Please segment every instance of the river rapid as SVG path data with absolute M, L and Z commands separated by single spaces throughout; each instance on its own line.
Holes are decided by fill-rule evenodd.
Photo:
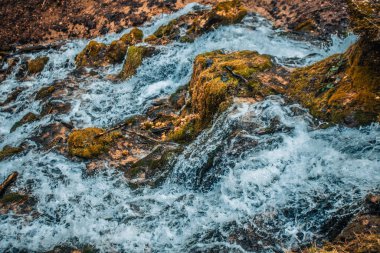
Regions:
M 159 53 L 144 61 L 134 78 L 116 84 L 104 77 L 120 71 L 122 64 L 103 68 L 100 75 L 83 79 L 78 84 L 79 88 L 62 100 L 71 104 L 71 110 L 64 114 L 47 116 L 10 132 L 11 127 L 28 112 L 40 113 L 42 103 L 34 99 L 36 92 L 55 81 L 65 79 L 75 69 L 74 58 L 87 44 L 87 40 L 69 41 L 59 49 L 52 49 L 19 56 L 26 57 L 49 56 L 50 60 L 40 76 L 21 82 L 16 77 L 18 65 L 8 78 L 0 84 L 0 101 L 4 101 L 10 91 L 18 87 L 25 88 L 15 101 L 0 110 L 0 149 L 7 145 L 15 146 L 28 141 L 30 148 L 26 152 L 0 162 L 0 181 L 13 171 L 21 173 L 13 189 L 29 192 L 37 201 L 35 208 L 39 215 L 18 215 L 11 213 L 0 215 L 0 251 L 11 252 L 38 252 L 50 250 L 58 245 L 75 246 L 92 245 L 101 252 L 283 252 L 326 237 L 330 219 L 358 211 L 351 207 L 370 192 L 380 188 L 380 129 L 378 124 L 352 129 L 339 126 L 321 129 L 317 120 L 312 118 L 300 105 L 287 103 L 281 96 L 271 96 L 258 103 L 238 100 L 177 157 L 171 173 L 162 185 L 154 189 L 146 187 L 135 190 L 129 187 L 122 173 L 111 168 L 87 176 L 84 162 L 71 161 L 53 150 L 45 151 L 29 138 L 41 127 L 57 121 L 71 122 L 76 128 L 91 127 L 108 127 L 132 115 L 144 113 L 154 99 L 167 96 L 190 81 L 194 58 L 199 54 L 220 49 L 228 51 L 253 50 L 273 56 L 276 62 L 288 67 L 308 65 L 333 54 L 344 52 L 357 38 L 352 35 L 343 39 L 335 37 L 328 43 L 294 40 L 281 31 L 272 29 L 271 24 L 261 17 L 250 15 L 239 24 L 223 27 L 202 36 L 191 43 L 174 43 L 159 47 Z M 192 3 L 176 13 L 159 17 L 141 28 L 147 37 L 161 25 L 200 6 Z M 95 40 L 109 42 L 122 35 L 111 34 Z M 268 134 L 267 128 L 275 129 Z M 14 109 L 11 114 L 7 108 Z

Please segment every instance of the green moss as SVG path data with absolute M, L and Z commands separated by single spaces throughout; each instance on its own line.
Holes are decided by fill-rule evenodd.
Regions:
M 30 59 L 27 63 L 28 73 L 31 74 L 36 74 L 41 72 L 42 71 L 49 60 L 49 57 L 38 57 L 38 58 L 31 60 Z
M 313 115 L 326 121 L 334 123 L 343 123 L 352 126 L 365 125 L 379 120 L 380 110 L 380 95 L 378 85 L 380 82 L 380 73 L 373 61 L 377 62 L 375 57 L 371 59 L 375 54 L 374 51 L 364 49 L 366 46 L 364 42 L 359 41 L 356 45 L 352 46 L 345 54 L 337 55 L 332 56 L 322 61 L 305 68 L 298 69 L 292 73 L 290 83 L 287 92 L 288 96 L 295 99 L 309 109 Z M 366 53 L 362 52 L 369 51 Z
M 178 21 L 177 19 L 173 20 L 166 25 L 161 25 L 153 35 L 158 38 L 169 37 L 173 38 L 174 37 L 178 36 L 180 32 L 178 25 L 177 27 Z
M 120 41 L 124 42 L 124 44 L 128 45 L 128 46 L 137 44 L 142 42 L 143 36 L 143 31 L 137 28 L 133 28 L 128 34 L 123 35 L 120 39 Z
M 12 132 L 16 130 L 19 127 L 25 124 L 33 122 L 38 120 L 39 118 L 39 116 L 31 112 L 29 112 L 19 121 L 15 123 L 12 127 L 10 131 Z
M 21 152 L 25 149 L 21 147 L 17 147 L 5 146 L 0 152 L 0 161 L 1 161 L 12 156 Z
M 77 67 L 86 66 L 97 67 L 106 66 L 110 64 L 121 63 L 124 59 L 127 52 L 128 46 L 136 44 L 142 42 L 143 36 L 143 32 L 135 27 L 130 33 L 124 35 L 118 40 L 113 41 L 108 45 L 94 41 L 90 41 L 88 45 L 84 49 L 81 53 L 76 56 L 75 60 Z
M 120 40 L 115 40 L 117 41 L 113 41 L 108 47 L 104 57 L 105 61 L 111 64 L 120 63 L 123 61 L 127 52 L 127 48 L 128 48 L 127 44 Z
M 107 49 L 107 47 L 104 43 L 100 43 L 95 41 L 90 41 L 88 45 L 85 47 L 83 51 L 76 56 L 75 61 L 75 62 L 78 67 L 85 66 L 101 66 L 105 64 L 104 57 L 104 55 Z
M 122 79 L 127 79 L 136 74 L 138 68 L 142 63 L 144 59 L 144 58 L 148 57 L 152 55 L 154 51 L 154 48 L 150 47 L 136 46 L 129 46 L 128 51 L 127 58 L 123 66 L 123 68 L 119 76 Z
M 191 103 L 193 112 L 199 114 L 202 122 L 201 125 L 207 125 L 216 113 L 226 109 L 231 101 L 233 96 L 240 94 L 241 90 L 250 86 L 251 90 L 254 83 L 259 84 L 256 78 L 256 74 L 267 70 L 272 67 L 272 63 L 270 57 L 264 55 L 260 55 L 256 52 L 250 51 L 243 51 L 226 54 L 219 51 L 198 55 L 194 64 L 194 69 L 193 76 L 190 83 Z M 265 87 L 257 85 L 256 89 L 263 93 Z M 235 76 L 240 75 L 246 82 L 246 83 Z M 247 95 L 254 95 L 254 91 Z M 232 75 L 232 70 L 235 75 Z
M 199 119 L 197 115 L 190 115 L 180 120 L 177 122 L 177 126 L 170 132 L 166 138 L 166 140 L 172 141 L 185 144 L 191 142 L 196 136 L 199 132 L 198 130 L 197 123 Z
M 112 143 L 118 138 L 122 136 L 120 132 L 112 132 L 104 134 L 105 130 L 98 128 L 85 128 L 87 129 L 75 130 L 69 135 L 68 144 L 69 154 L 73 156 L 77 156 L 83 158 L 94 158 L 105 152 L 107 152 L 111 143 Z
M 234 1 L 227 1 L 218 3 L 211 11 L 208 15 L 207 21 L 205 27 L 208 31 L 211 27 L 216 28 L 217 26 L 224 25 L 234 24 L 240 22 L 247 14 L 247 10 L 242 6 L 241 2 L 237 0 L 232 0 Z
M 44 87 L 39 90 L 36 95 L 35 99 L 37 100 L 41 100 L 46 98 L 50 96 L 56 89 L 56 88 L 53 84 L 52 86 Z
M 190 43 L 194 42 L 194 39 L 188 35 L 183 35 L 185 36 L 180 37 L 179 41 L 182 43 Z
M 26 200 L 28 197 L 26 195 L 22 195 L 18 193 L 10 193 L 5 195 L 0 199 L 0 203 L 3 204 L 8 204 L 20 202 Z

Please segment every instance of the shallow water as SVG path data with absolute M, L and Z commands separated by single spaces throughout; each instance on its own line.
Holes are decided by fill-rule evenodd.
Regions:
M 86 176 L 84 163 L 74 162 L 52 151 L 41 151 L 37 145 L 26 153 L 1 162 L 0 180 L 16 169 L 21 174 L 14 189 L 28 189 L 37 200 L 37 217 L 8 214 L 0 216 L 0 250 L 17 251 L 21 249 L 40 252 L 61 244 L 77 246 L 93 245 L 102 252 L 208 252 L 212 251 L 241 252 L 278 252 L 324 237 L 323 226 L 333 216 L 362 198 L 369 192 L 379 187 L 380 177 L 380 144 L 377 139 L 380 134 L 379 124 L 357 129 L 338 127 L 321 130 L 307 112 L 299 106 L 286 104 L 281 97 L 274 96 L 255 104 L 238 101 L 215 121 L 212 127 L 200 135 L 178 158 L 168 179 L 157 189 L 146 188 L 136 191 L 129 188 L 121 172 L 110 169 L 91 176 Z M 100 76 L 80 81 L 78 92 L 65 99 L 72 104 L 72 110 L 67 114 L 47 117 L 9 134 L 11 126 L 29 111 L 39 113 L 42 105 L 34 100 L 35 93 L 42 87 L 67 77 L 74 68 L 74 57 L 88 43 L 84 40 L 69 42 L 59 50 L 51 50 L 31 55 L 50 55 L 48 66 L 38 78 L 20 83 L 12 75 L 0 85 L 0 101 L 4 100 L 8 92 L 15 87 L 27 87 L 11 106 L 16 108 L 16 113 L 0 112 L 0 147 L 10 144 L 17 145 L 29 138 L 38 127 L 59 120 L 73 122 L 76 127 L 98 126 L 107 127 L 136 113 L 143 113 L 153 99 L 168 95 L 190 80 L 193 60 L 200 53 L 221 49 L 228 51 L 252 50 L 271 55 L 281 64 L 302 65 L 309 64 L 334 53 L 343 52 L 355 39 L 354 35 L 343 39 L 334 38 L 332 44 L 324 47 L 315 42 L 295 41 L 272 29 L 269 23 L 260 17 L 249 16 L 240 24 L 221 28 L 199 38 L 192 44 L 174 43 L 160 48 L 160 53 L 146 60 L 132 79 L 116 84 L 106 80 L 103 76 L 120 71 L 121 65 L 105 68 Z M 147 35 L 163 24 L 197 6 L 190 5 L 179 13 L 162 17 L 143 28 Z M 276 125 L 275 132 L 264 133 L 272 123 Z M 115 38 L 117 34 L 98 39 L 107 42 Z

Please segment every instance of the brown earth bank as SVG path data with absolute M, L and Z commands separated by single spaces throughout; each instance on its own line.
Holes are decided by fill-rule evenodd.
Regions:
M 115 1 L 107 0 L 31 0 L 27 1 L 19 0 L 0 0 L 0 18 L 1 22 L 0 31 L 0 51 L 8 51 L 15 46 L 35 44 L 49 43 L 61 40 L 77 38 L 91 38 L 113 32 L 119 32 L 128 27 L 139 26 L 153 17 L 162 13 L 169 13 L 177 10 L 192 2 L 198 2 L 204 4 L 214 4 L 220 2 L 219 0 L 122 0 Z M 284 0 L 280 1 L 262 0 L 255 1 L 243 0 L 243 4 L 251 11 L 256 12 L 273 21 L 275 26 L 299 33 L 325 37 L 333 33 L 343 34 L 347 30 L 348 20 L 346 0 L 315 0 L 311 1 L 297 0 Z

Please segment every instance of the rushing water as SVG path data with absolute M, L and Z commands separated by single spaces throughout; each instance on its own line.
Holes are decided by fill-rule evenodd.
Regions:
M 36 208 L 37 216 L 7 214 L 0 216 L 0 250 L 45 251 L 61 244 L 77 246 L 92 245 L 103 252 L 221 252 L 279 252 L 319 238 L 324 235 L 324 224 L 338 213 L 362 198 L 366 193 L 379 187 L 380 177 L 380 144 L 377 139 L 380 133 L 379 125 L 356 129 L 336 127 L 323 130 L 316 127 L 316 122 L 299 105 L 288 105 L 279 97 L 274 96 L 255 104 L 238 101 L 215 121 L 212 127 L 204 132 L 178 157 L 171 174 L 163 185 L 156 189 L 131 190 L 120 172 L 110 169 L 91 176 L 86 176 L 84 163 L 74 162 L 52 151 L 42 151 L 29 140 L 33 148 L 21 155 L 0 162 L 0 180 L 16 169 L 20 174 L 15 189 L 27 189 L 37 200 Z M 47 68 L 37 78 L 21 82 L 14 77 L 17 70 L 0 85 L 0 102 L 5 99 L 10 90 L 20 86 L 26 88 L 8 108 L 14 108 L 14 113 L 0 110 L 0 147 L 10 144 L 15 146 L 26 140 L 41 126 L 59 120 L 73 123 L 77 127 L 97 126 L 106 127 L 131 115 L 143 112 L 154 98 L 170 94 L 190 80 L 193 60 L 200 53 L 220 49 L 231 51 L 248 49 L 271 55 L 282 65 L 302 65 L 311 63 L 334 53 L 342 52 L 356 39 L 352 36 L 342 40 L 335 38 L 327 48 L 303 41 L 295 41 L 272 29 L 269 23 L 259 17 L 249 16 L 239 25 L 223 27 L 201 37 L 191 44 L 174 43 L 160 48 L 160 53 L 145 61 L 132 79 L 119 83 L 108 81 L 104 76 L 120 71 L 121 65 L 105 68 L 100 76 L 80 80 L 78 90 L 64 99 L 72 104 L 72 109 L 68 114 L 45 117 L 36 122 L 9 133 L 11 126 L 28 112 L 41 112 L 41 103 L 34 100 L 35 93 L 42 87 L 67 77 L 74 68 L 74 57 L 86 45 L 87 41 L 72 41 L 58 50 L 50 50 L 20 57 L 46 55 L 50 57 Z M 142 28 L 147 36 L 162 24 L 198 6 L 191 5 L 177 13 L 162 17 Z M 110 35 L 98 40 L 110 41 L 118 35 Z

